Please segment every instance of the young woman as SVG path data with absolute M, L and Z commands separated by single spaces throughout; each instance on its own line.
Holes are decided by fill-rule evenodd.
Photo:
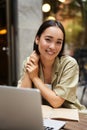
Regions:
M 34 50 L 30 56 L 24 61 L 24 66 L 21 78 L 18 83 L 18 87 L 26 87 L 36 88 L 40 90 L 42 98 L 42 103 L 46 105 L 50 105 L 54 108 L 62 107 L 71 108 L 75 108 L 80 110 L 85 109 L 85 106 L 81 105 L 76 95 L 76 91 L 78 83 L 79 75 L 79 70 L 78 65 L 75 59 L 69 56 L 63 54 L 64 47 L 65 41 L 65 33 L 64 28 L 60 22 L 55 20 L 47 20 L 49 21 L 45 21 L 40 27 L 36 35 L 34 43 Z

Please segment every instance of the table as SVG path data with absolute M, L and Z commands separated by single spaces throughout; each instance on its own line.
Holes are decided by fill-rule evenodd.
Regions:
M 60 130 L 87 130 L 87 114 L 80 113 L 79 116 L 79 121 L 78 122 L 76 121 L 66 121 L 66 125 L 64 126 L 65 127 Z

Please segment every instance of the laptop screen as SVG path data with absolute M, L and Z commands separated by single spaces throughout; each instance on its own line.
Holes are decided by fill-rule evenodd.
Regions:
M 41 98 L 39 90 L 35 89 L 28 89 L 20 88 L 9 86 L 10 87 L 6 86 L 0 86 L 0 129 L 13 130 L 21 129 L 26 130 L 43 130 L 43 122 L 42 118 L 41 103 Z

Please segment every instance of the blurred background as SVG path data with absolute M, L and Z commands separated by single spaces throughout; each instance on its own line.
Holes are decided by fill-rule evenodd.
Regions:
M 22 68 L 23 62 L 26 57 L 29 56 L 33 49 L 33 44 L 35 35 L 38 28 L 41 24 L 44 21 L 48 19 L 53 19 L 60 20 L 61 22 L 64 26 L 66 33 L 66 38 L 65 53 L 75 57 L 79 65 L 80 71 L 79 85 L 77 91 L 77 97 L 78 95 L 80 101 L 87 106 L 87 98 L 86 100 L 87 93 L 87 89 L 86 91 L 87 85 L 87 0 L 0 0 L 0 85 L 15 86 L 17 85 L 17 82 L 20 77 L 20 73 Z

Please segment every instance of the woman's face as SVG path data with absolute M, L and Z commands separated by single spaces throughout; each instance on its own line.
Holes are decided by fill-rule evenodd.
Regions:
M 36 44 L 38 44 L 38 48 L 40 53 L 40 56 L 42 60 L 54 60 L 55 58 L 60 52 L 62 48 L 63 40 L 63 33 L 60 28 L 53 26 L 54 27 L 49 27 L 42 33 L 40 37 L 36 37 Z

